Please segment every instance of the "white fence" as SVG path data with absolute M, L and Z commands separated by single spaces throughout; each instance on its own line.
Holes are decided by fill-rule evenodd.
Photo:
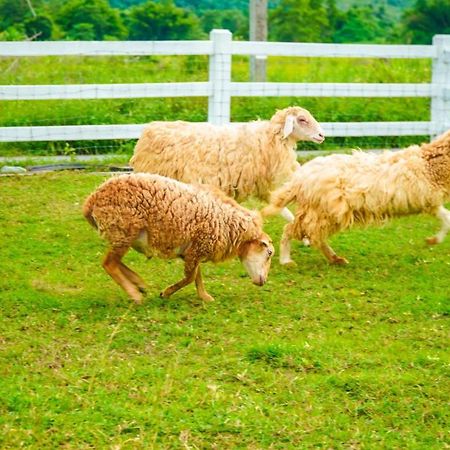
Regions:
M 208 97 L 208 121 L 217 124 L 229 123 L 231 96 L 290 96 L 313 97 L 429 97 L 431 101 L 431 120 L 408 122 L 327 122 L 323 124 L 327 136 L 393 136 L 436 135 L 450 128 L 450 35 L 438 35 L 433 38 L 433 45 L 375 45 L 242 42 L 232 41 L 232 34 L 226 30 L 213 30 L 208 41 L 58 42 L 0 42 L 0 56 L 12 57 L 58 55 L 209 55 L 209 80 L 204 82 L 116 84 L 46 85 L 0 85 L 0 101 L 17 100 L 84 99 L 164 97 Z M 231 82 L 232 55 L 316 57 L 395 58 L 433 58 L 432 83 L 317 83 Z M 144 124 L 133 125 L 28 126 L 24 127 L 0 127 L 0 142 L 115 139 L 133 139 L 139 137 Z

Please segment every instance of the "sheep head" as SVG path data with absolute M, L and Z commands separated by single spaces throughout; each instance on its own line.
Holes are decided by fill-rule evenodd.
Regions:
M 246 241 L 241 244 L 238 252 L 239 257 L 247 271 L 254 284 L 261 286 L 267 281 L 268 274 L 270 267 L 272 257 L 274 253 L 274 249 L 271 238 L 265 233 L 262 233 L 258 238 Z
M 294 138 L 297 141 L 310 141 L 318 143 L 322 143 L 325 138 L 323 129 L 309 111 L 300 107 L 290 107 L 279 111 L 272 117 L 271 121 L 279 125 L 282 132 L 283 139 L 290 137 Z

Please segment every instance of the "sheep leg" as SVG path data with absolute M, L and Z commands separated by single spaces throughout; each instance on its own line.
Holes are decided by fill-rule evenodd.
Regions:
M 426 240 L 429 245 L 434 245 L 442 242 L 450 230 L 450 211 L 442 206 L 437 209 L 436 216 L 441 219 L 442 223 L 441 229 L 439 231 L 436 235 L 428 238 Z
M 167 298 L 180 289 L 184 287 L 193 282 L 196 277 L 197 271 L 199 266 L 198 262 L 187 259 L 185 254 L 185 266 L 184 270 L 185 276 L 182 280 L 168 287 L 162 292 L 160 293 L 160 297 Z
M 337 255 L 336 254 L 332 248 L 325 242 L 320 242 L 317 246 L 322 252 L 331 264 L 343 265 L 348 264 L 348 261 L 344 258 Z
M 291 258 L 290 254 L 291 250 L 291 240 L 293 236 L 293 227 L 292 222 L 284 226 L 283 230 L 283 234 L 280 243 L 280 264 L 285 265 L 295 265 L 295 262 Z
M 136 285 L 140 292 L 145 293 L 146 290 L 148 286 L 147 285 L 145 281 L 136 273 L 128 267 L 121 261 L 120 260 L 119 266 L 120 264 L 120 268 L 123 273 L 132 283 Z
M 207 293 L 204 287 L 200 267 L 199 265 L 198 267 L 195 279 L 196 287 L 198 296 L 204 301 L 209 302 L 209 301 L 213 301 L 214 299 L 211 295 Z
M 112 277 L 115 282 L 121 286 L 133 301 L 137 304 L 142 303 L 142 295 L 137 288 L 128 278 L 124 273 L 121 268 L 121 259 L 129 249 L 126 247 L 122 247 L 120 248 L 116 248 L 109 250 L 105 257 L 103 262 L 103 266 L 106 272 Z
M 284 207 L 281 211 L 280 214 L 285 220 L 291 223 L 294 222 L 294 216 L 290 210 L 288 208 Z

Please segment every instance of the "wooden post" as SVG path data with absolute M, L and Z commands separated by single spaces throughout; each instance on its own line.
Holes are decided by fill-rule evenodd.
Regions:
M 432 69 L 432 86 L 431 109 L 431 134 L 433 138 L 450 128 L 450 35 L 435 35 L 433 38 L 433 45 L 436 49 L 436 56 L 433 60 Z
M 250 26 L 250 41 L 267 41 L 268 28 L 267 25 L 267 0 L 250 0 L 249 6 Z M 250 57 L 250 81 L 265 82 L 266 80 L 266 63 L 267 59 L 266 55 L 256 55 Z
M 230 93 L 231 73 L 231 55 L 232 33 L 227 30 L 212 30 L 209 35 L 213 45 L 213 51 L 209 61 L 209 81 L 212 91 L 209 97 L 208 106 L 208 122 L 219 125 L 229 123 L 230 119 L 230 115 L 231 97 Z

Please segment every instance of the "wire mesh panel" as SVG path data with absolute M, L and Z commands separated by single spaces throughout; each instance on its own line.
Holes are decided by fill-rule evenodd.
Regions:
M 64 42 L 0 43 L 0 149 L 2 153 L 29 148 L 32 140 L 32 147 L 43 152 L 67 151 L 67 141 L 74 152 L 101 152 L 124 148 L 128 151 L 145 123 L 154 120 L 170 120 L 209 121 L 215 123 L 237 122 L 270 118 L 276 110 L 291 105 L 306 107 L 323 125 L 328 137 L 320 149 L 377 148 L 392 148 L 426 140 L 450 127 L 450 63 L 450 36 L 436 36 L 431 46 L 272 43 L 266 42 L 233 42 L 227 30 L 214 30 L 210 41 Z M 268 59 L 266 82 L 249 83 L 249 55 L 258 55 Z M 301 148 L 318 148 L 316 144 L 303 144 Z
M 144 124 L 153 120 L 184 120 L 207 121 L 207 98 L 209 94 L 207 55 L 155 56 L 136 56 L 131 54 L 123 56 L 64 56 L 8 57 L 0 58 L 0 142 L 0 152 L 6 155 L 24 151 L 31 148 L 36 153 L 61 153 L 69 151 L 79 153 L 97 153 L 129 151 L 134 141 L 127 143 L 127 139 L 136 139 L 142 127 L 135 127 L 131 136 L 127 125 Z M 123 125 L 115 129 L 110 127 L 109 139 L 105 129 L 95 135 L 94 128 L 82 131 L 73 126 L 95 126 L 100 125 Z
M 430 99 L 432 95 L 431 74 L 432 62 L 430 58 L 401 59 L 397 58 L 301 57 L 272 56 L 267 59 L 267 83 L 248 83 L 248 73 L 249 57 L 235 56 L 233 60 L 233 75 L 232 92 L 238 96 L 232 99 L 232 121 L 245 121 L 260 118 L 269 118 L 277 108 L 298 105 L 308 109 L 324 126 L 328 138 L 319 148 L 316 144 L 300 143 L 299 149 L 308 149 L 395 148 L 428 139 L 430 115 Z

